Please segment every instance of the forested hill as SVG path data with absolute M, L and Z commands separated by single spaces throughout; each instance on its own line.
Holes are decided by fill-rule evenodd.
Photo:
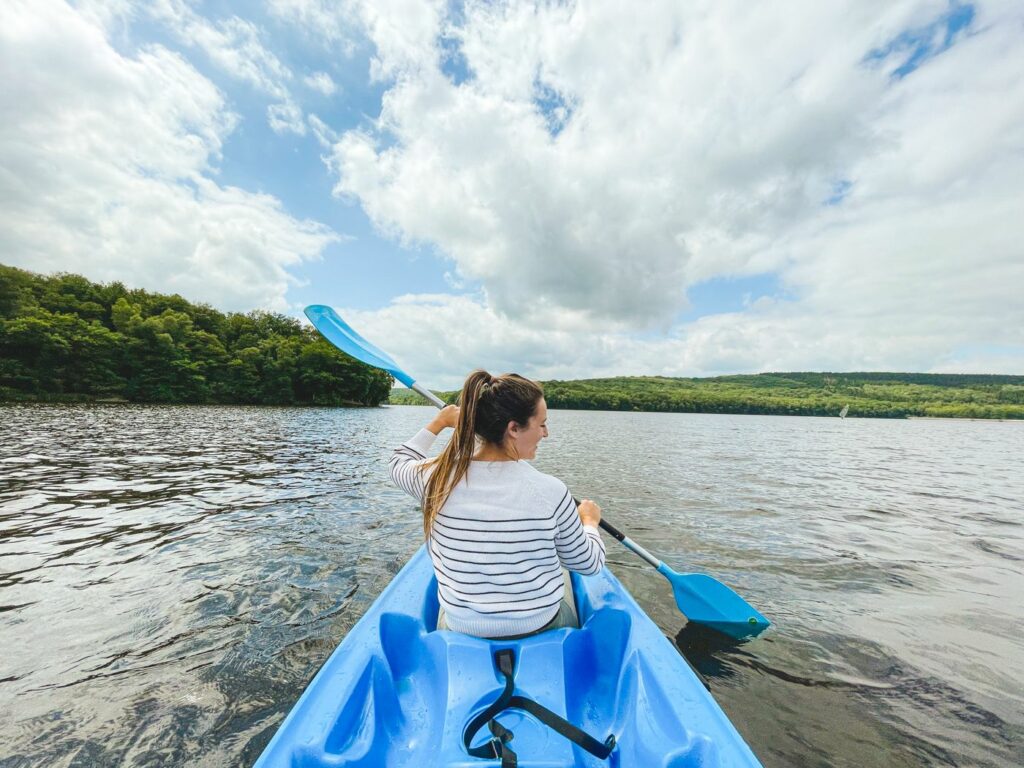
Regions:
M 75 275 L 42 276 L 0 264 L 0 400 L 70 400 L 123 399 L 136 402 L 254 404 L 377 405 L 387 400 L 393 380 L 389 375 L 348 358 L 296 319 L 266 312 L 222 313 L 206 305 L 190 303 L 181 297 L 129 289 L 119 283 L 99 285 Z
M 632 377 L 543 382 L 547 403 L 551 408 L 677 412 L 837 416 L 846 405 L 849 417 L 954 417 L 1024 419 L 1024 376 L 896 373 L 766 373 L 703 378 Z M 391 403 L 424 403 L 414 392 L 394 389 Z M 456 393 L 439 393 L 451 401 Z

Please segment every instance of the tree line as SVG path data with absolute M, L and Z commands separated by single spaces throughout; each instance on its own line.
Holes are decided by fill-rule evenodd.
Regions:
M 565 409 L 781 415 L 837 416 L 847 405 L 849 417 L 901 418 L 922 417 L 1024 419 L 1024 376 L 992 375 L 896 373 L 889 372 L 839 373 L 798 372 L 724 376 L 704 378 L 628 377 L 567 381 L 542 381 L 548 407 Z M 394 390 L 390 402 L 400 404 L 421 404 L 425 401 L 411 391 Z M 439 396 L 453 403 L 457 392 L 441 392 Z
M 0 264 L 0 400 L 122 400 L 151 403 L 199 403 L 288 405 L 377 405 L 386 401 L 393 382 L 392 376 L 358 362 L 336 350 L 314 330 L 295 319 L 271 312 L 223 313 L 205 304 L 194 304 L 177 295 L 168 295 L 127 288 L 119 282 L 99 285 L 73 273 L 44 276 Z

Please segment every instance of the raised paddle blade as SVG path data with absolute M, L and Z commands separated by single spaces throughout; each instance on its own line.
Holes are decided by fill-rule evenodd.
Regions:
M 663 563 L 657 568 L 668 580 L 672 586 L 677 605 L 688 621 L 707 626 L 733 638 L 738 639 L 757 636 L 771 624 L 768 620 L 728 586 L 709 576 L 702 574 L 679 574 Z
M 330 343 L 355 359 L 388 372 L 404 385 L 411 388 L 415 382 L 411 376 L 402 370 L 388 354 L 365 339 L 353 329 L 330 307 L 323 305 L 310 305 L 303 310 L 312 324 Z

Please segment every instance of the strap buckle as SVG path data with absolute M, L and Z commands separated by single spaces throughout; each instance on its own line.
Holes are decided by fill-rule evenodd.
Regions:
M 489 756 L 496 759 L 501 758 L 503 751 L 503 743 L 500 738 L 492 736 L 487 745 L 491 750 L 493 754 Z
M 518 764 L 517 755 L 508 744 L 515 738 L 513 732 L 501 725 L 497 720 L 491 719 L 488 723 L 488 727 L 493 735 L 488 744 L 494 752 L 494 757 L 501 760 L 501 768 L 517 768 Z

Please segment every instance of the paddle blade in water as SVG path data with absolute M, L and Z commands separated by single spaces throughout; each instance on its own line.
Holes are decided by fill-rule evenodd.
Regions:
M 712 577 L 701 574 L 679 574 L 663 563 L 658 569 L 670 582 L 679 608 L 689 621 L 709 627 L 736 639 L 741 639 L 758 635 L 770 625 L 769 621 L 730 588 Z
M 316 329 L 330 342 L 339 349 L 354 358 L 374 367 L 385 370 L 406 386 L 411 387 L 416 381 L 401 369 L 388 354 L 365 339 L 353 329 L 330 307 L 323 305 L 312 305 L 305 308 L 305 314 Z

